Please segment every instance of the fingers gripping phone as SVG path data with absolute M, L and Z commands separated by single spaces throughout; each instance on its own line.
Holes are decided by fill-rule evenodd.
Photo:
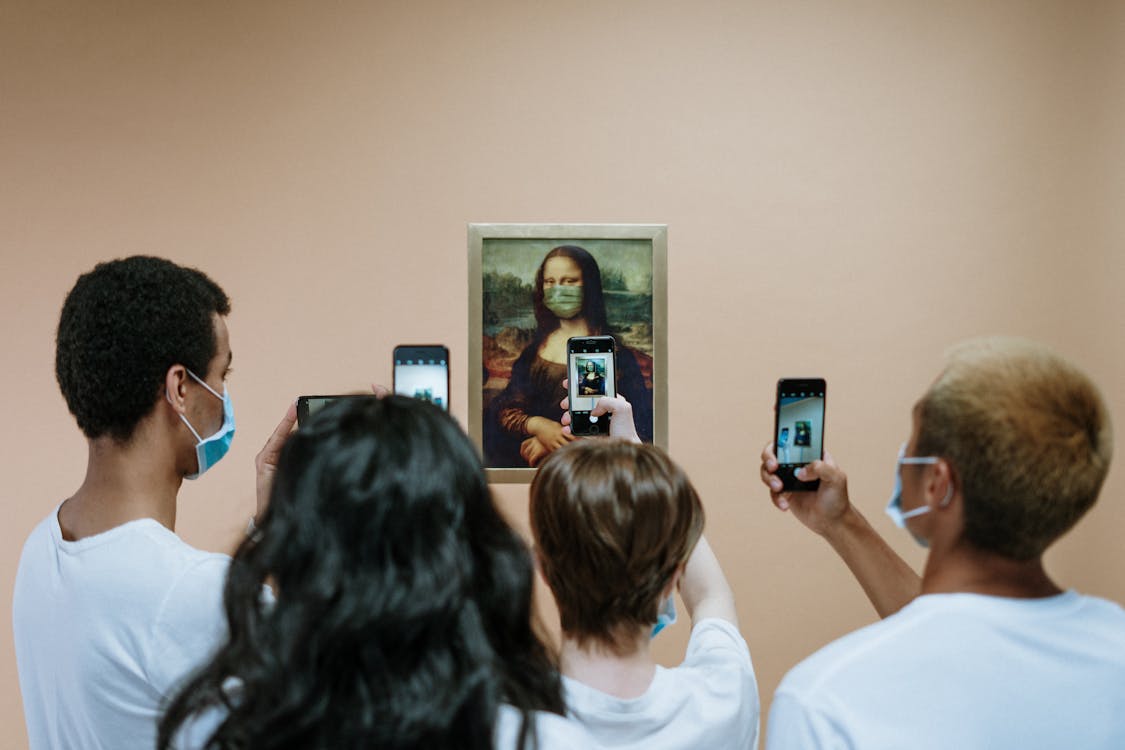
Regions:
M 775 408 L 775 452 L 779 465 L 777 475 L 781 480 L 785 491 L 810 491 L 819 488 L 819 480 L 799 481 L 794 475 L 799 468 L 813 461 L 823 458 L 823 445 L 826 387 L 825 379 L 818 378 L 783 378 L 778 381 Z
M 393 391 L 397 394 L 413 397 L 432 403 L 447 411 L 449 407 L 449 349 L 442 345 L 398 345 L 394 350 Z
M 568 394 L 571 417 L 571 432 L 578 436 L 609 435 L 610 415 L 592 416 L 590 412 L 602 396 L 616 397 L 616 376 L 615 341 L 613 336 L 571 337 L 567 344 L 567 375 L 569 383 Z

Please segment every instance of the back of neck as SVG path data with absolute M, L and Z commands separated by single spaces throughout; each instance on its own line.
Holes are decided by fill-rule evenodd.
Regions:
M 159 446 L 148 442 L 140 436 L 123 445 L 105 437 L 90 440 L 86 476 L 80 488 L 59 510 L 58 518 L 64 539 L 72 541 L 95 535 L 134 520 L 151 518 L 174 531 L 176 512 L 176 500 L 181 480 Z
M 1056 595 L 1062 591 L 1046 573 L 1041 556 L 1022 561 L 979 550 L 962 541 L 945 551 L 934 550 L 927 560 L 922 582 L 922 593 L 971 593 L 1014 598 L 1039 598 Z
M 656 664 L 652 657 L 650 645 L 651 640 L 647 632 L 641 631 L 621 647 L 613 648 L 599 641 L 587 640 L 580 642 L 564 633 L 559 658 L 561 672 L 566 676 L 600 691 L 622 699 L 636 698 L 644 694 L 652 684 L 656 669 Z

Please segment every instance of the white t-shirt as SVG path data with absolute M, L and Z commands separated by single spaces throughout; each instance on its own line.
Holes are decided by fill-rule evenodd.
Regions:
M 618 698 L 564 676 L 563 681 L 569 713 L 606 748 L 645 750 L 748 749 L 756 747 L 760 709 L 758 689 L 747 644 L 733 624 L 721 619 L 706 619 L 694 624 L 684 662 L 671 670 L 657 665 L 653 681 L 643 695 L 630 699 Z
M 1037 748 L 1125 749 L 1125 612 L 1117 604 L 1071 591 L 1044 599 L 1017 599 L 958 593 L 921 596 L 896 614 L 834 642 L 799 664 L 784 678 L 775 695 L 767 726 L 768 750 L 838 748 L 936 750 L 1031 750 Z
M 596 750 L 600 747 L 584 728 L 572 719 L 547 712 L 533 712 L 533 716 L 538 745 L 529 740 L 523 750 Z M 518 710 L 509 705 L 502 705 L 498 713 L 494 734 L 494 750 L 518 750 L 517 742 L 521 725 L 521 717 Z
M 13 607 L 13 621 L 18 671 L 31 750 L 155 748 L 159 706 L 170 690 L 212 654 L 227 632 L 221 597 L 230 562 L 229 556 L 195 550 L 154 519 L 137 520 L 79 541 L 64 541 L 55 511 L 34 529 L 24 546 L 16 579 Z
M 522 749 L 517 744 L 523 720 L 518 710 L 505 704 L 500 706 L 493 732 L 493 746 L 496 750 L 599 750 L 599 746 L 583 727 L 571 719 L 547 712 L 536 711 L 531 714 L 535 729 L 535 741 L 530 738 Z M 179 750 L 197 750 L 203 746 L 217 727 L 224 713 L 217 709 L 211 709 L 202 716 L 191 719 L 177 733 L 173 746 Z

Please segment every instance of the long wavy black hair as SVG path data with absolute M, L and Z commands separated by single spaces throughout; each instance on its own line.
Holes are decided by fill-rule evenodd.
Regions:
M 245 540 L 235 554 L 223 597 L 230 636 L 214 657 L 171 701 L 161 721 L 158 748 L 168 748 L 184 727 L 209 714 L 221 717 L 204 748 L 291 748 L 335 750 L 350 748 L 492 748 L 493 728 L 502 702 L 515 707 L 524 716 L 519 745 L 535 745 L 530 710 L 565 713 L 558 673 L 531 624 L 532 564 L 525 544 L 495 510 L 477 452 L 455 421 L 436 407 L 413 399 L 390 395 L 381 399 L 344 399 L 320 411 L 288 440 L 280 455 L 269 507 L 257 538 Z M 263 601 L 262 585 L 271 584 L 277 601 Z

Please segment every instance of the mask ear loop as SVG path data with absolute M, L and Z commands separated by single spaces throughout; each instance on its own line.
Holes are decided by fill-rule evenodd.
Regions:
M 951 502 L 954 492 L 952 482 L 950 482 L 948 490 L 945 496 L 941 502 L 940 500 L 940 507 L 946 507 Z

